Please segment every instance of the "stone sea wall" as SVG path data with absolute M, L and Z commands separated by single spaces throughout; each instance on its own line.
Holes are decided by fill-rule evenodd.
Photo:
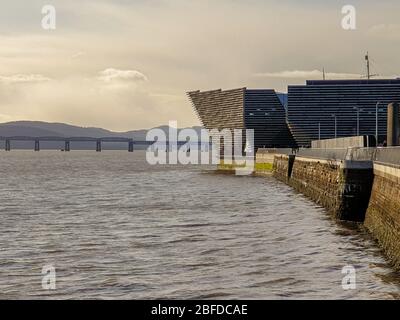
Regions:
M 337 157 L 330 156 L 329 150 L 324 153 L 320 150 L 308 150 L 310 155 L 299 154 L 295 156 L 284 154 L 274 154 L 273 176 L 282 181 L 327 209 L 334 217 L 340 220 L 363 222 L 365 226 L 377 240 L 387 256 L 396 269 L 400 270 L 400 149 L 380 148 L 381 149 L 361 148 L 352 153 L 342 152 L 343 155 L 336 152 Z
M 337 219 L 349 221 L 364 222 L 365 226 L 377 240 L 396 269 L 400 270 L 400 148 L 395 150 L 387 148 L 382 149 L 363 148 L 355 150 L 350 154 L 344 150 L 307 150 L 309 154 L 305 152 L 296 155 L 275 153 L 274 151 L 257 153 L 255 167 L 256 174 L 272 171 L 273 177 L 289 185 L 325 208 Z M 221 164 L 219 168 L 231 173 L 235 173 L 235 166 Z
M 288 183 L 291 173 L 291 167 L 293 164 L 293 157 L 288 155 L 275 155 L 274 159 L 273 168 L 273 173 L 274 177 L 283 182 Z
M 377 240 L 384 250 L 385 253 L 394 265 L 395 269 L 400 269 L 400 166 L 379 163 L 374 163 L 374 181 L 370 200 L 364 224 L 367 228 Z
M 344 180 L 340 168 L 340 162 L 333 161 L 329 163 L 326 161 L 320 161 L 304 158 L 296 158 L 294 164 L 291 177 L 288 182 L 294 189 L 310 198 L 325 208 L 336 216 L 338 211 L 340 210 L 342 198 L 341 193 Z
M 341 220 L 356 221 L 363 221 L 365 216 L 365 212 L 368 205 L 373 178 L 372 163 L 368 164 L 351 161 L 345 161 L 316 159 L 296 157 L 290 178 L 288 183 L 295 189 L 307 196 L 325 208 L 336 218 Z
M 342 220 L 357 221 L 363 221 L 368 204 L 373 180 L 372 162 L 366 162 L 339 160 L 332 160 L 316 159 L 296 156 L 280 155 L 276 155 L 274 162 L 274 176 L 279 180 L 288 184 L 301 193 L 305 195 L 328 210 L 334 217 Z

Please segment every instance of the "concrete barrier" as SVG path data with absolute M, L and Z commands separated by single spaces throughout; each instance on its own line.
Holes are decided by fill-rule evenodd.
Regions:
M 329 139 L 320 140 L 316 140 L 312 141 L 311 146 L 312 144 L 312 149 L 316 148 L 327 149 L 344 148 L 355 147 L 376 147 L 376 140 L 374 136 L 351 136 L 353 137 L 348 137 Z
M 385 148 L 377 148 L 374 156 L 374 160 L 378 162 L 391 164 L 396 165 L 400 165 L 400 147 L 387 147 Z

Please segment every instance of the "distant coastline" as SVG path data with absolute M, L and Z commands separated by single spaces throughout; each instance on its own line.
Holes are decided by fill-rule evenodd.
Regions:
M 146 140 L 146 133 L 153 128 L 146 129 L 134 130 L 122 132 L 116 132 L 102 128 L 88 127 L 83 127 L 62 123 L 53 123 L 38 121 L 16 121 L 14 122 L 0 123 L 0 136 L 6 137 L 15 136 L 25 136 L 42 137 L 46 136 L 59 137 L 91 137 L 95 138 L 108 137 L 119 137 L 130 138 L 136 140 Z M 59 142 L 45 142 L 41 143 L 41 150 L 61 150 L 64 148 L 64 144 Z M 32 142 L 22 141 L 15 141 L 13 144 L 13 149 L 32 150 Z M 78 142 L 74 144 L 73 150 L 93 150 L 93 143 L 89 142 Z M 109 145 L 104 145 L 104 150 L 126 150 L 126 143 L 114 143 Z M 156 127 L 167 132 L 169 127 L 167 125 Z M 4 141 L 0 141 L 0 147 L 3 151 L 5 147 Z M 191 127 L 199 133 L 202 127 Z M 136 149 L 145 149 L 140 146 L 136 146 Z

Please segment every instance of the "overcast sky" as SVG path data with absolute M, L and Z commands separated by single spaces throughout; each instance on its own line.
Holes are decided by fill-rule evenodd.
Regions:
M 180 127 L 199 124 L 185 93 L 189 90 L 244 87 L 255 88 L 271 88 L 286 92 L 288 84 L 301 84 L 308 78 L 322 78 L 320 71 L 325 66 L 328 78 L 358 78 L 365 73 L 364 55 L 368 49 L 372 60 L 372 72 L 389 77 L 398 75 L 400 68 L 400 2 L 396 0 L 376 1 L 255 0 L 99 0 L 1 0 L 0 8 L 0 122 L 19 120 L 38 120 L 68 123 L 85 126 L 96 126 L 116 130 L 147 128 L 177 120 Z M 347 31 L 341 27 L 342 6 L 349 4 L 356 6 L 357 30 Z M 56 30 L 43 30 L 41 7 L 46 4 L 53 4 L 57 11 Z

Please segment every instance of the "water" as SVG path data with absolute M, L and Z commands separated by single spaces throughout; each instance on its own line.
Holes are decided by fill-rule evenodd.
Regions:
M 0 152 L 0 218 L 0 298 L 132 299 L 161 298 L 204 299 L 208 298 L 223 299 L 334 299 L 349 298 L 372 299 L 395 299 L 400 297 L 400 277 L 390 268 L 376 244 L 364 230 L 354 225 L 342 225 L 332 221 L 324 210 L 283 184 L 271 178 L 239 177 L 218 174 L 196 167 L 163 166 L 153 167 L 146 164 L 143 152 L 89 152 L 13 151 L 9 153 Z M 357 272 L 357 290 L 342 290 L 342 267 L 353 264 Z M 42 267 L 49 264 L 56 268 L 56 291 L 42 290 Z

